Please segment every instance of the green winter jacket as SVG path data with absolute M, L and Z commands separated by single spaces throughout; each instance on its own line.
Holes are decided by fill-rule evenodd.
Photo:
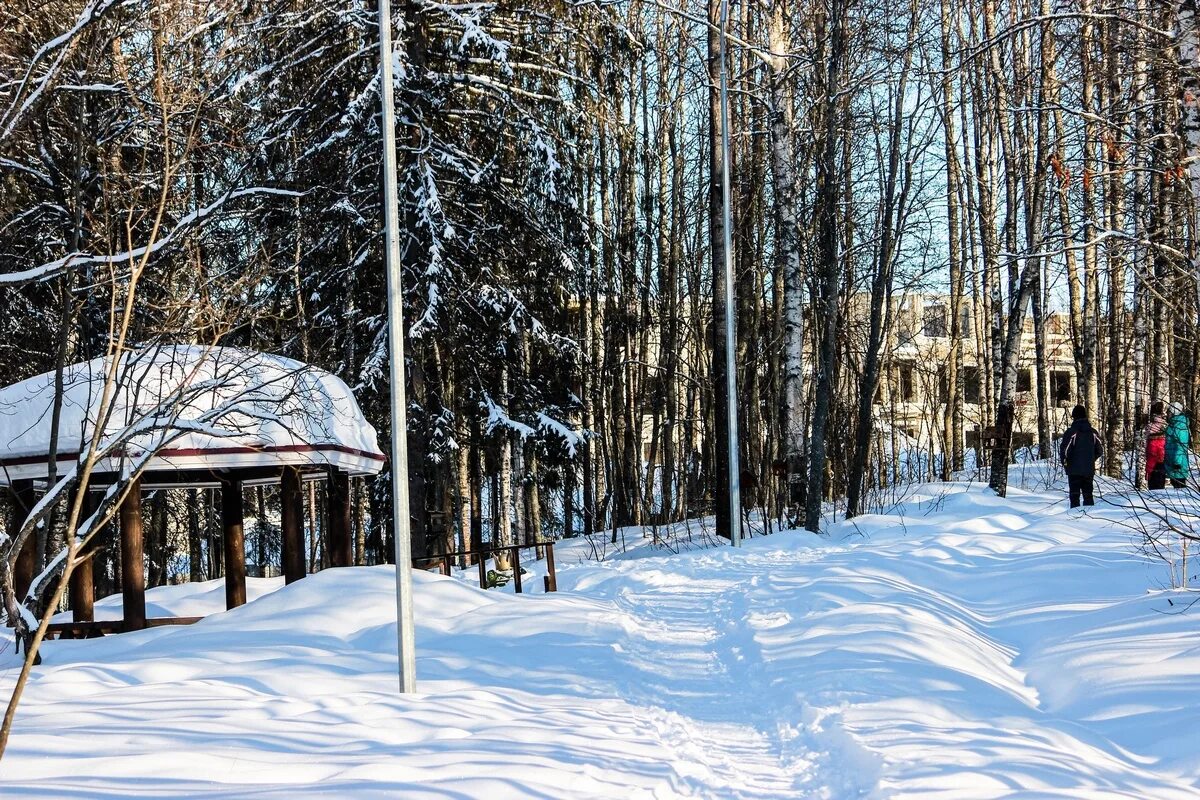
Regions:
M 1181 413 L 1171 417 L 1167 425 L 1165 449 L 1165 467 L 1166 473 L 1169 478 L 1182 480 L 1187 478 L 1189 473 L 1188 459 L 1190 440 L 1190 435 L 1187 417 Z

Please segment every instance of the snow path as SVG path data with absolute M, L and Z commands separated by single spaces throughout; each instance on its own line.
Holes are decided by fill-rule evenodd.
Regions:
M 709 767 L 730 787 L 736 787 L 737 797 L 770 798 L 793 794 L 810 774 L 811 763 L 806 758 L 785 765 L 780 741 L 756 702 L 754 683 L 745 681 L 745 655 L 734 627 L 743 599 L 744 587 L 734 580 L 690 579 L 669 584 L 656 574 L 651 584 L 622 590 L 615 604 L 643 624 L 643 633 L 654 637 L 626 655 L 644 666 L 652 679 L 637 686 L 638 700 L 647 705 L 662 704 L 689 719 L 689 738 L 704 749 Z
M 705 609 L 726 631 L 718 663 L 737 688 L 727 688 L 740 716 L 761 734 L 760 751 L 777 759 L 781 770 L 802 773 L 792 793 L 849 797 L 1200 797 L 1200 761 L 1189 741 L 1200 715 L 1191 699 L 1200 688 L 1200 642 L 1192 617 L 1169 615 L 1165 595 L 1146 593 L 1163 577 L 1161 565 L 1141 558 L 1127 526 L 1127 512 L 1110 507 L 1068 512 L 1059 494 L 1013 492 L 1008 500 L 960 488 L 915 497 L 896 516 L 866 517 L 840 527 L 841 541 L 814 544 L 770 538 L 749 543 L 742 554 L 719 551 L 623 564 L 622 597 L 634 581 L 658 583 L 661 595 L 679 597 L 677 586 L 704 586 L 705 576 L 720 575 L 726 583 L 699 590 L 711 600 Z M 669 601 L 651 602 L 647 593 L 638 614 L 670 624 L 681 615 Z M 602 579 L 593 577 L 577 588 L 594 596 Z
M 557 595 L 514 596 L 476 590 L 464 581 L 417 575 L 420 696 L 400 697 L 394 691 L 395 630 L 391 575 L 387 568 L 328 570 L 279 591 L 264 582 L 254 603 L 187 628 L 154 630 L 94 641 L 51 643 L 26 697 L 9 755 L 0 765 L 0 795 L 5 797 L 726 798 L 1137 798 L 1200 798 L 1200 758 L 1193 737 L 1200 724 L 1200 642 L 1195 615 L 1167 615 L 1169 592 L 1150 592 L 1165 570 L 1136 552 L 1126 512 L 1103 504 L 1087 512 L 1067 511 L 1060 495 L 1015 491 L 1004 501 L 976 487 L 957 485 L 917 493 L 891 515 L 862 517 L 821 539 L 793 532 L 749 541 L 740 552 L 724 549 L 573 564 L 565 544 Z M 219 583 L 185 594 L 177 586 L 160 591 L 163 608 L 219 602 Z M 0 694 L 16 672 L 0 659 Z

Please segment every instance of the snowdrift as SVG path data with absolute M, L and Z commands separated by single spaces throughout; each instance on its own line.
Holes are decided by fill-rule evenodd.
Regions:
M 728 798 L 986 798 L 1001 797 L 1194 798 L 1200 795 L 1200 757 L 1191 736 L 1200 726 L 1200 641 L 1196 614 L 1172 614 L 1195 595 L 1159 589 L 1166 568 L 1140 554 L 1127 510 L 1106 502 L 1086 511 L 1068 511 L 1061 493 L 1014 490 L 1003 500 L 976 486 L 955 484 L 918 488 L 892 513 L 839 524 L 826 538 L 791 532 L 752 540 L 743 548 L 576 563 L 560 557 L 559 594 L 515 596 L 424 573 L 416 575 L 419 695 L 397 695 L 393 577 L 388 567 L 329 570 L 283 588 L 263 587 L 257 600 L 189 627 L 161 628 L 99 640 L 51 642 L 29 688 L 0 778 L 5 797 Z M 149 597 L 169 613 L 220 586 L 204 585 Z M 10 648 L 0 659 L 0 693 L 6 694 L 16 676 Z

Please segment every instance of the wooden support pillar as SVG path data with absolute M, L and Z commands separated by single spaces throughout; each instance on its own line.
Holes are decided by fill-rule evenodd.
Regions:
M 14 588 L 19 602 L 24 599 L 34 578 L 37 548 L 37 531 L 33 531 L 26 539 L 14 565 Z M 19 532 L 29 512 L 35 503 L 33 480 L 14 480 L 11 485 L 13 509 L 9 527 L 9 537 L 15 537 Z
M 96 531 L 89 542 L 84 546 L 80 554 L 81 559 L 72 571 L 70 579 L 70 599 L 73 622 L 94 622 L 94 601 L 95 597 L 94 576 L 94 556 L 97 551 L 101 535 L 101 531 Z M 98 507 L 95 497 L 91 492 L 85 494 L 78 522 L 81 525 L 94 514 Z
M 228 610 L 246 603 L 246 566 L 244 536 L 244 517 L 242 483 L 236 480 L 224 480 L 221 489 L 221 503 L 224 549 L 224 572 L 226 603 Z
M 329 471 L 327 494 L 329 507 L 328 520 L 328 540 L 327 544 L 330 561 L 334 567 L 344 567 L 353 565 L 353 555 L 352 540 L 353 530 L 352 519 L 351 486 L 349 473 L 331 467 Z
M 70 580 L 70 593 L 72 613 L 73 622 L 94 622 L 94 600 L 95 596 L 94 581 L 94 570 L 92 553 L 87 552 L 76 566 L 72 572 Z
M 135 479 L 130 485 L 120 508 L 121 562 L 124 630 L 137 630 L 145 627 L 146 617 L 143 524 L 141 512 L 141 479 Z
M 300 471 L 294 467 L 284 467 L 282 476 L 280 496 L 281 508 L 282 558 L 285 582 L 289 584 L 304 577 L 306 573 L 304 529 L 304 511 Z

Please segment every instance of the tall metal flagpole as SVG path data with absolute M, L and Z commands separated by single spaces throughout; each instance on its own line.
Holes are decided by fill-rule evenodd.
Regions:
M 379 0 L 383 153 L 383 178 L 390 362 L 392 457 L 393 531 L 395 552 L 398 651 L 400 689 L 403 694 L 416 691 L 415 653 L 406 429 L 405 363 L 401 268 L 398 223 L 398 199 L 390 0 Z
M 736 342 L 733 295 L 734 291 L 734 275 L 733 268 L 730 173 L 731 167 L 726 50 L 728 17 L 728 0 L 722 0 L 720 40 L 720 102 L 723 168 L 723 218 L 725 290 L 724 296 L 726 399 L 729 455 L 728 485 L 730 546 L 739 547 L 741 543 L 741 520 L 739 442 L 735 358 Z

